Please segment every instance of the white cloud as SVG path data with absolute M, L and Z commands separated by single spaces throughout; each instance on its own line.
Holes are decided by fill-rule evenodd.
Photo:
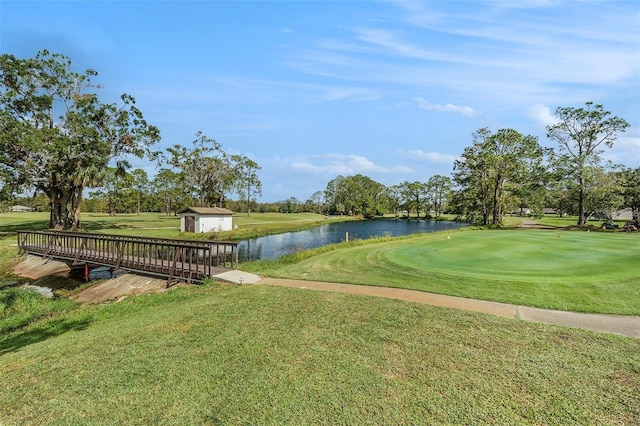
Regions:
M 420 150 L 415 150 L 405 151 L 399 150 L 398 152 L 401 154 L 405 154 L 410 157 L 417 158 L 428 161 L 428 162 L 444 164 L 453 164 L 454 161 L 458 159 L 458 156 L 453 155 L 435 152 L 427 152 Z
M 389 53 L 410 58 L 428 60 L 452 60 L 447 54 L 439 52 L 435 50 L 426 50 L 418 47 L 406 42 L 398 41 L 394 33 L 386 30 L 368 29 L 359 29 L 357 38 L 361 41 L 375 45 L 384 49 Z
M 321 101 L 338 101 L 342 100 L 363 101 L 374 100 L 379 98 L 378 94 L 371 90 L 349 87 L 328 87 L 324 89 L 325 93 L 321 95 Z
M 418 103 L 418 107 L 426 110 L 431 111 L 451 112 L 461 114 L 468 117 L 473 118 L 477 113 L 473 108 L 466 106 L 460 106 L 454 105 L 449 103 L 444 105 L 431 103 L 422 98 L 413 97 L 413 100 Z
M 390 167 L 378 165 L 363 156 L 355 155 L 331 154 L 326 155 L 310 156 L 306 160 L 293 162 L 290 167 L 295 171 L 303 173 L 314 174 L 343 175 L 366 174 L 374 173 L 385 174 L 399 174 L 414 173 L 411 168 L 404 166 L 390 166 Z
M 409 87 L 429 90 L 431 100 L 441 98 L 445 92 L 468 105 L 487 111 L 508 107 L 514 109 L 537 103 L 572 103 L 606 96 L 614 89 L 627 86 L 636 79 L 639 71 L 637 31 L 629 31 L 637 17 L 622 4 L 614 2 L 560 2 L 548 0 L 524 0 L 520 2 L 502 1 L 469 3 L 451 8 L 449 2 L 391 1 L 402 12 L 383 20 L 369 20 L 366 25 L 353 26 L 353 37 L 318 41 L 312 49 L 305 50 L 299 65 L 306 72 L 335 79 L 365 82 L 379 91 L 381 97 L 388 93 L 385 86 L 393 87 L 396 93 Z M 472 117 L 477 113 L 468 106 L 426 103 L 420 107 L 433 111 L 455 112 Z M 594 22 L 592 16 L 600 17 Z
M 559 123 L 559 118 L 555 117 L 548 106 L 541 104 L 537 104 L 531 106 L 527 109 L 526 114 L 529 118 L 533 119 L 536 123 L 544 127 L 553 125 Z
M 550 0 L 520 0 L 517 2 L 510 0 L 505 1 L 494 1 L 493 5 L 505 9 L 527 9 L 544 8 L 553 6 L 554 2 Z
M 603 156 L 605 160 L 610 161 L 615 164 L 623 164 L 628 167 L 633 168 L 640 167 L 640 136 L 623 136 L 625 137 L 620 137 L 615 141 L 612 149 L 606 150 Z
M 621 137 L 616 140 L 615 145 L 617 145 L 624 149 L 640 153 L 640 136 L 635 137 Z

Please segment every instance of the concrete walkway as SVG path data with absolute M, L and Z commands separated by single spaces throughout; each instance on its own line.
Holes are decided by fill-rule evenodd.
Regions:
M 329 291 L 389 298 L 425 304 L 478 312 L 540 323 L 565 326 L 615 334 L 636 338 L 640 338 L 640 316 L 625 316 L 577 313 L 564 311 L 558 311 L 494 302 L 442 295 L 411 290 L 371 286 L 284 279 L 270 278 L 264 278 L 256 280 L 251 275 L 243 281 L 247 284 L 251 279 L 255 284 L 298 288 L 303 289 Z M 243 271 L 237 271 L 241 276 Z
M 238 270 L 231 270 L 219 274 L 213 275 L 213 278 L 219 279 L 221 280 L 238 284 L 254 284 L 260 281 L 261 277 L 257 275 L 250 273 Z

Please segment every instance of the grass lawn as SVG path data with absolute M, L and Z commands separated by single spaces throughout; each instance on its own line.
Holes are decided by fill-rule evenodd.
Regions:
M 559 217 L 556 215 L 545 215 L 539 219 L 527 217 L 513 216 L 505 216 L 503 219 L 503 225 L 510 226 L 517 226 L 524 222 L 536 222 L 539 226 L 547 228 L 558 228 L 556 229 L 565 228 L 576 227 L 578 219 L 577 216 L 567 216 Z M 602 227 L 603 219 L 593 219 L 588 221 L 587 226 L 598 229 Z M 618 224 L 621 229 L 624 226 L 627 220 L 617 220 L 613 222 Z
M 80 306 L 65 298 L 47 299 L 15 289 L 0 291 L 0 424 L 114 424 L 284 424 L 307 425 L 364 424 L 621 424 L 640 424 L 640 339 L 547 325 L 379 298 L 277 287 L 210 284 L 175 288 L 161 294 L 141 296 L 106 305 Z M 460 231 L 372 241 L 357 241 L 295 254 L 280 261 L 247 263 L 242 267 L 275 276 L 401 287 L 562 309 L 636 314 L 640 313 L 640 273 L 638 267 L 639 234 L 526 230 Z M 109 220 L 104 217 L 83 218 L 89 229 L 93 219 L 114 232 L 130 230 L 156 232 L 163 229 L 163 217 L 127 218 Z M 0 246 L 0 285 L 15 257 L 13 249 Z M 0 231 L 8 235 L 27 224 L 38 226 L 39 218 L 11 224 L 1 216 Z M 247 227 L 286 227 L 276 217 Z M 309 226 L 306 217 L 297 222 L 293 214 L 289 225 Z
M 640 315 L 640 237 L 637 233 L 589 232 L 566 232 L 521 229 L 517 230 L 481 230 L 421 235 L 377 243 L 347 244 L 336 250 L 319 249 L 318 254 L 299 261 L 261 262 L 245 265 L 245 269 L 275 277 L 350 283 L 405 288 L 473 298 L 562 310 L 633 315 Z
M 41 318 L 0 335 L 0 424 L 142 424 L 284 424 L 307 425 L 364 424 L 636 424 L 640 423 L 640 340 L 377 298 L 273 287 L 209 285 L 174 289 L 164 294 L 137 297 L 113 304 L 73 309 L 69 307 L 43 312 Z
M 180 232 L 180 216 L 168 215 L 160 213 L 122 214 L 111 216 L 105 213 L 85 213 L 81 214 L 81 224 L 84 231 L 123 235 L 131 235 L 162 238 L 195 239 L 209 239 L 237 241 L 263 235 L 304 229 L 329 221 L 352 220 L 346 217 L 341 218 L 335 217 L 328 218 L 323 215 L 308 213 L 285 214 L 279 213 L 236 213 L 233 217 L 233 224 L 238 226 L 238 229 L 228 232 L 194 234 Z M 7 246 L 16 243 L 15 234 L 16 230 L 31 230 L 38 231 L 48 228 L 49 212 L 16 212 L 0 214 L 0 246 Z

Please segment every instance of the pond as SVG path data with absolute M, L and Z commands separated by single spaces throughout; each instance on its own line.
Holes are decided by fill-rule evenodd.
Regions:
M 240 242 L 238 246 L 239 261 L 260 260 L 271 260 L 296 252 L 345 241 L 347 233 L 349 240 L 358 239 L 366 239 L 374 237 L 407 235 L 418 233 L 428 233 L 469 226 L 464 223 L 442 221 L 379 219 L 377 220 L 351 221 L 328 223 L 308 230 L 266 236 Z

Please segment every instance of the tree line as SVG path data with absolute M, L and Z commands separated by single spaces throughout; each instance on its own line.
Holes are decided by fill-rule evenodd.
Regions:
M 557 149 L 543 148 L 535 136 L 521 134 L 515 129 L 479 129 L 472 134 L 470 143 L 455 162 L 452 176 L 435 175 L 423 181 L 405 182 L 388 187 L 364 175 L 338 176 L 304 202 L 293 197 L 276 203 L 257 203 L 263 187 L 257 174 L 261 167 L 247 156 L 227 154 L 219 142 L 198 131 L 190 146 L 175 144 L 162 152 L 152 149 L 160 140 L 160 130 L 146 121 L 131 95 L 123 94 L 117 102 L 103 103 L 96 93 L 100 86 L 91 81 L 98 75 L 94 69 L 79 73 L 72 70 L 70 58 L 43 50 L 32 59 L 18 59 L 11 55 L 0 54 L 0 201 L 15 200 L 15 195 L 31 190 L 34 196 L 23 203 L 50 211 L 50 228 L 78 228 L 80 211 L 93 211 L 110 213 L 152 211 L 174 214 L 187 206 L 218 206 L 246 212 L 315 212 L 321 214 L 375 216 L 385 214 L 439 219 L 445 213 L 454 214 L 458 220 L 481 225 L 499 224 L 507 213 L 542 215 L 545 207 L 578 216 L 579 226 L 595 215 L 606 217 L 619 208 L 631 208 L 636 218 L 640 209 L 640 169 L 603 164 L 602 154 L 629 125 L 624 119 L 614 116 L 601 105 L 588 102 L 581 108 L 561 107 L 556 110 L 556 123 L 547 127 L 547 137 L 557 144 Z M 151 179 L 143 169 L 132 169 L 128 160 L 133 157 L 144 158 L 156 165 L 157 172 Z

